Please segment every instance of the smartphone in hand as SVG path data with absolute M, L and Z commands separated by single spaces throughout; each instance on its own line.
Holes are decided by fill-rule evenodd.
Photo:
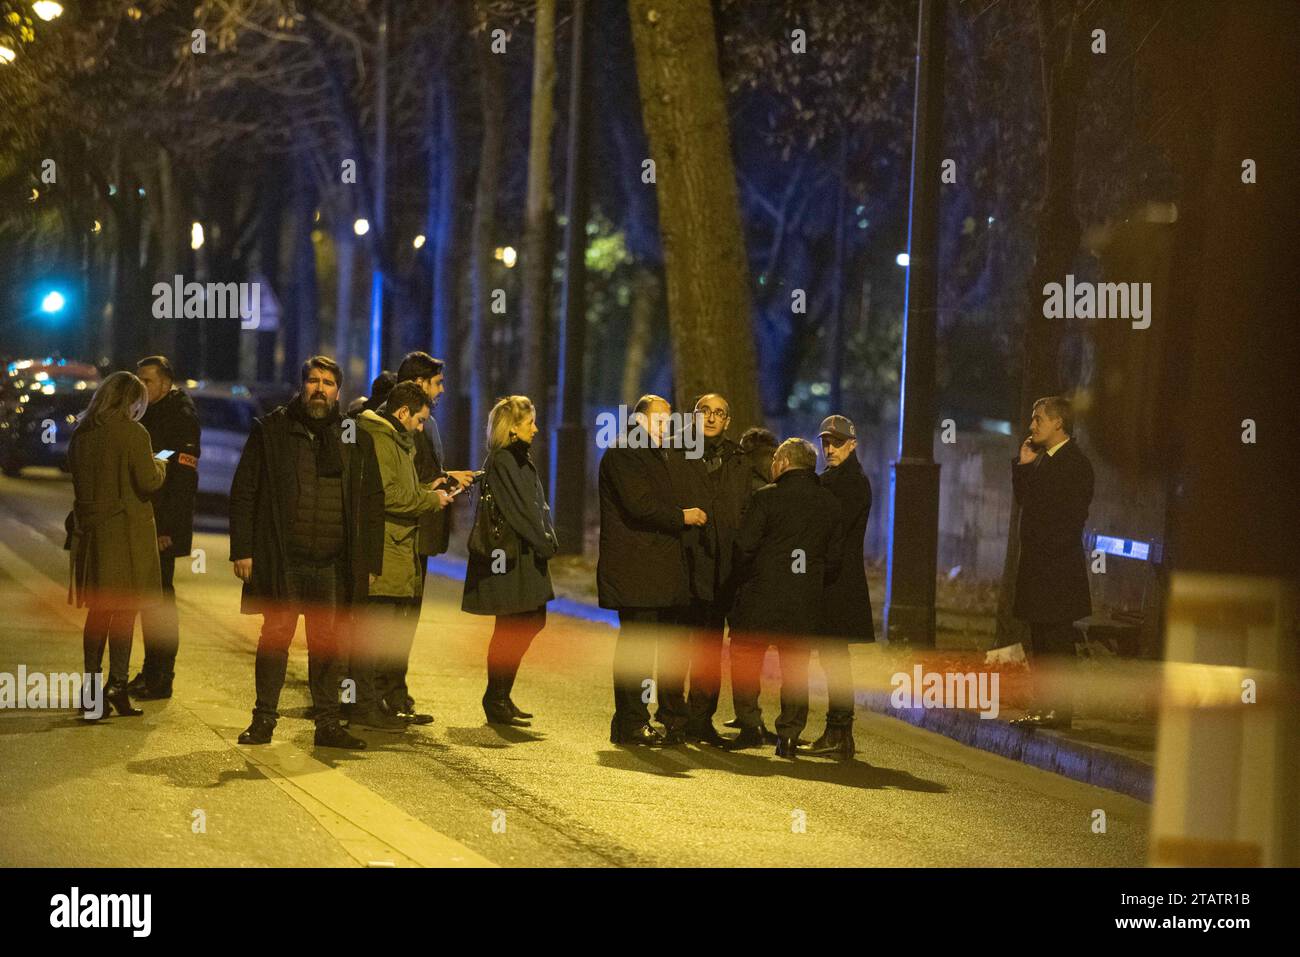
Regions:
M 154 457 L 161 460 L 166 461 L 174 454 L 174 450 L 167 449 L 154 454 Z

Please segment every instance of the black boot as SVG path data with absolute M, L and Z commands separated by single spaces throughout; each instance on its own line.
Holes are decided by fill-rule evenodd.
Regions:
M 239 735 L 238 743 L 247 745 L 252 744 L 260 745 L 270 743 L 275 726 L 275 722 L 263 716 L 255 715 L 249 727 Z
M 506 701 L 511 712 L 514 717 L 524 719 L 530 719 L 535 716 L 531 713 L 525 712 L 519 708 L 513 701 L 511 697 L 507 696 Z
M 530 727 L 530 722 L 514 714 L 510 706 L 508 695 L 500 678 L 490 678 L 482 702 L 487 722 L 493 725 L 501 725 L 517 727 Z
M 776 748 L 776 753 L 778 757 L 784 757 L 794 761 L 798 754 L 795 739 L 787 737 L 778 737 Z
M 324 747 L 355 750 L 362 750 L 367 747 L 366 742 L 352 735 L 336 722 L 331 722 L 317 727 L 314 736 L 314 745 L 318 747 Z
M 798 747 L 797 751 L 800 756 L 834 757 L 842 761 L 852 760 L 855 752 L 852 725 L 827 725 L 824 734 L 811 744 L 804 747 Z
M 763 747 L 768 743 L 761 727 L 742 727 L 738 736 L 726 741 L 724 745 L 726 750 L 731 751 Z
M 131 703 L 125 682 L 120 682 L 107 685 L 104 692 L 106 701 L 119 716 L 141 716 L 144 712 L 140 709 L 133 707 Z

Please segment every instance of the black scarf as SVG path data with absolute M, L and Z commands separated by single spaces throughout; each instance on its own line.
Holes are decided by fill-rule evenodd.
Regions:
M 312 417 L 300 392 L 291 402 L 288 407 L 290 417 L 308 429 L 316 439 L 316 473 L 318 477 L 337 477 L 342 475 L 343 468 L 340 436 L 337 428 L 340 418 L 336 403 L 331 409 L 328 415 L 319 419 Z

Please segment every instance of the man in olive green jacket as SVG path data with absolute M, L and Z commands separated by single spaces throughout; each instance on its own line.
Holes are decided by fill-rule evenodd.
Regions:
M 384 487 L 385 527 L 382 571 L 370 584 L 367 606 L 360 614 L 353 647 L 352 668 L 357 694 L 351 724 L 384 731 L 402 731 L 408 723 L 429 724 L 433 718 L 408 709 L 404 692 L 398 702 L 395 690 L 404 689 L 407 664 L 419 617 L 422 583 L 417 552 L 420 516 L 446 507 L 452 500 L 447 493 L 420 485 L 415 463 L 415 434 L 422 429 L 430 411 L 427 396 L 416 383 L 397 383 L 382 407 L 362 412 L 356 423 L 372 438 Z

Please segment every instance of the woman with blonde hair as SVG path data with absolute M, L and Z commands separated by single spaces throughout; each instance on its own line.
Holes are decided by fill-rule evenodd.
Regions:
M 547 603 L 554 597 L 547 561 L 557 552 L 557 542 L 543 488 L 528 451 L 538 430 L 534 406 L 526 396 L 511 396 L 498 400 L 490 412 L 487 433 L 488 452 L 479 489 L 479 501 L 471 536 L 462 607 L 468 613 L 497 616 L 487 655 L 488 683 L 482 702 L 488 723 L 526 727 L 532 715 L 517 708 L 510 696 L 521 661 L 533 639 L 545 625 Z
M 132 706 L 126 688 L 135 617 L 140 608 L 162 601 L 161 573 L 151 496 L 164 483 L 166 462 L 153 456 L 149 434 L 139 421 L 148 405 L 145 385 L 131 372 L 119 371 L 107 377 L 95 392 L 69 443 L 68 460 L 76 500 L 68 520 L 70 559 L 69 602 L 88 609 L 83 635 L 85 674 L 99 676 L 106 642 L 109 647 L 109 676 L 105 689 L 106 701 L 119 715 L 136 716 L 143 713 Z

